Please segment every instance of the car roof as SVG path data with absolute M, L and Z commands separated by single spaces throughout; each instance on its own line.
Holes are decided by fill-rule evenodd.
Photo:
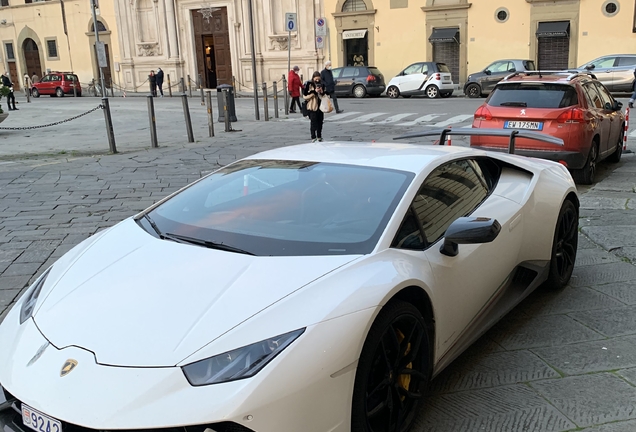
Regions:
M 595 75 L 577 72 L 558 72 L 548 71 L 544 72 L 538 71 L 521 71 L 508 76 L 498 83 L 499 84 L 520 82 L 529 83 L 556 83 L 569 85 L 576 81 L 584 81 L 582 82 L 592 81 L 596 79 Z
M 419 173 L 426 167 L 437 160 L 442 161 L 452 155 L 457 156 L 473 156 L 486 154 L 484 152 L 467 147 L 449 146 L 442 146 L 426 144 L 380 143 L 344 142 L 323 142 L 317 143 L 294 145 L 266 151 L 251 156 L 246 159 L 295 160 L 315 162 L 336 163 L 391 169 Z

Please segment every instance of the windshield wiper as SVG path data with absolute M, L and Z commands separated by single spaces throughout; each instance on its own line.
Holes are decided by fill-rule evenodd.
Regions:
M 187 243 L 201 246 L 212 249 L 224 250 L 225 251 L 250 255 L 254 256 L 255 254 L 245 250 L 232 246 L 227 245 L 219 242 L 210 241 L 182 235 L 176 234 L 166 233 L 161 235 L 163 239 L 170 240 L 182 243 Z
M 504 102 L 499 104 L 501 106 L 510 106 L 523 107 L 527 107 L 527 103 L 525 102 Z
M 144 217 L 149 223 L 158 236 L 163 239 L 163 235 L 161 231 L 159 229 L 156 224 L 153 220 L 148 214 L 144 214 Z

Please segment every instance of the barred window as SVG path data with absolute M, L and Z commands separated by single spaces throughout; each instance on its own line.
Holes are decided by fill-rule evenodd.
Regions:
M 48 57 L 53 58 L 58 57 L 57 49 L 56 40 L 47 40 L 47 43 Z
M 346 0 L 342 8 L 342 12 L 347 12 L 362 11 L 367 10 L 366 4 L 365 4 L 363 0 Z
M 7 43 L 5 44 L 6 52 L 6 56 L 8 60 L 15 60 L 13 45 L 12 43 Z

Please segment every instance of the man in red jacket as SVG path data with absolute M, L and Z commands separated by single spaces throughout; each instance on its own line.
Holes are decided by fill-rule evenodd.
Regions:
M 289 111 L 291 113 L 296 113 L 295 104 L 297 104 L 300 111 L 302 111 L 299 98 L 301 93 L 302 85 L 301 80 L 298 74 L 299 68 L 298 66 L 294 66 L 292 70 L 289 71 L 288 80 L 288 90 L 290 95 L 292 99 Z

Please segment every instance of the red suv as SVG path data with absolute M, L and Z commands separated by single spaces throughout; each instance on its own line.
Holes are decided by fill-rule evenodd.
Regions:
M 516 140 L 515 153 L 523 155 L 542 158 L 560 162 L 568 168 L 576 182 L 582 184 L 593 184 L 597 163 L 606 158 L 611 162 L 619 162 L 622 153 L 625 117 L 621 110 L 622 106 L 592 74 L 564 72 L 533 72 L 514 73 L 498 83 L 486 102 L 477 109 L 474 115 L 473 128 L 517 129 L 532 130 L 548 134 L 564 140 L 563 146 L 520 138 Z M 491 150 L 508 149 L 508 138 L 471 137 L 471 146 Z
M 81 96 L 81 86 L 78 77 L 74 74 L 67 72 L 51 72 L 43 77 L 38 83 L 34 83 L 32 89 L 32 96 L 38 98 L 41 94 L 45 96 L 47 94 L 62 97 L 66 94 L 73 94 L 73 83 L 75 85 L 77 96 Z

